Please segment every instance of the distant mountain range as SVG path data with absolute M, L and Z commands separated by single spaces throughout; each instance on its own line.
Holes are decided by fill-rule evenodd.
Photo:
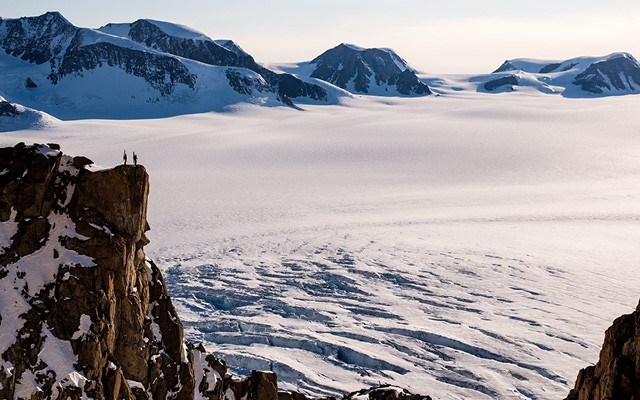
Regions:
M 526 90 L 561 94 L 567 97 L 589 97 L 640 93 L 640 63 L 628 53 L 618 53 L 603 57 L 584 57 L 559 62 L 522 59 L 508 60 L 492 74 L 436 79 L 420 74 L 391 49 L 361 48 L 354 45 L 340 44 L 308 62 L 270 68 L 256 62 L 253 57 L 231 40 L 214 40 L 202 33 L 181 25 L 141 18 L 133 23 L 109 24 L 97 29 L 75 27 L 58 12 L 49 12 L 39 16 L 0 20 L 0 70 L 4 78 L 0 81 L 0 94 L 8 101 L 64 119 L 93 118 L 144 118 L 223 110 L 242 104 L 297 107 L 302 104 L 338 104 L 345 98 L 357 95 L 417 97 L 433 94 L 448 95 L 468 91 L 493 93 Z
M 546 93 L 561 93 L 567 97 L 601 96 L 640 93 L 640 65 L 634 57 L 627 53 L 616 53 L 603 57 L 583 57 L 575 58 L 564 61 L 549 61 L 526 59 L 507 60 L 492 74 L 488 75 L 486 80 L 479 88 L 490 92 L 501 91 L 510 91 L 519 86 L 530 86 Z
M 293 106 L 293 99 L 303 98 L 321 103 L 328 100 L 328 90 L 320 85 L 305 82 L 289 74 L 276 73 L 257 64 L 254 59 L 231 41 L 216 42 L 202 34 L 182 26 L 150 20 L 140 20 L 130 24 L 110 24 L 96 30 L 76 27 L 57 12 L 49 12 L 41 16 L 0 20 L 0 45 L 4 51 L 0 56 L 0 68 L 5 79 L 0 84 L 0 94 L 12 100 L 63 118 L 84 118 L 91 117 L 124 118 L 142 116 L 157 116 L 216 110 L 238 103 L 273 105 L 282 104 Z

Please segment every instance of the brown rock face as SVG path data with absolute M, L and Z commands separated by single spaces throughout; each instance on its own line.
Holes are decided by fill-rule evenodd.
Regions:
M 0 263 L 3 288 L 21 290 L 13 296 L 23 304 L 24 312 L 11 322 L 24 325 L 15 332 L 15 341 L 0 349 L 4 363 L 0 369 L 3 382 L 0 398 L 29 398 L 35 395 L 45 398 L 74 398 L 84 395 L 94 398 L 164 398 L 193 399 L 195 381 L 179 318 L 172 305 L 159 269 L 144 257 L 143 246 L 149 242 L 144 233 L 148 228 L 146 219 L 149 178 L 143 166 L 120 166 L 107 170 L 93 172 L 83 167 L 92 162 L 85 158 L 71 158 L 51 146 L 17 146 L 0 152 L 0 219 L 4 224 L 17 230 L 0 253 Z M 46 356 L 48 347 L 60 346 L 64 341 L 73 365 L 51 365 L 55 358 Z
M 275 373 L 271 372 L 256 371 L 252 371 L 252 373 L 248 378 L 239 380 L 229 379 L 227 384 L 230 389 L 235 393 L 237 398 L 245 398 L 248 400 L 273 399 L 278 399 L 277 377 Z
M 635 400 L 640 399 L 640 303 L 634 313 L 622 316 L 615 320 L 612 326 L 606 331 L 605 338 L 598 363 L 594 366 L 590 366 L 580 371 L 574 388 L 570 393 L 566 400 Z
M 299 393 L 278 393 L 277 376 L 271 372 L 254 371 L 250 377 L 238 379 L 229 375 L 224 362 L 207 353 L 201 345 L 197 347 L 184 341 L 182 325 L 169 296 L 160 269 L 145 255 L 149 178 L 143 166 L 118 166 L 112 169 L 96 170 L 89 158 L 65 156 L 57 145 L 18 145 L 0 150 L 0 399 L 59 400 L 88 398 L 110 400 L 174 399 L 245 400 L 311 399 Z M 410 400 L 427 398 L 396 389 L 380 388 L 366 393 L 371 400 L 404 399 Z
M 432 400 L 430 396 L 425 396 L 413 394 L 404 389 L 390 385 L 384 385 L 374 388 L 363 389 L 346 395 L 342 398 L 345 400 L 351 400 L 367 398 L 370 400 Z

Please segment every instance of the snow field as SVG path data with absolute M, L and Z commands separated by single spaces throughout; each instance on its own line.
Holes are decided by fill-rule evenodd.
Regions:
M 123 148 L 137 153 L 151 175 L 149 253 L 162 267 L 190 339 L 200 341 L 240 372 L 256 369 L 276 371 L 287 387 L 318 394 L 354 390 L 366 384 L 392 383 L 443 399 L 465 398 L 548 399 L 566 396 L 579 369 L 596 360 L 605 330 L 615 317 L 634 309 L 638 296 L 640 141 L 637 96 L 581 100 L 527 93 L 504 95 L 471 94 L 413 99 L 362 97 L 346 100 L 344 106 L 305 106 L 306 111 L 239 106 L 232 113 L 191 115 L 157 120 L 57 122 L 46 130 L 2 134 L 0 142 L 10 146 L 18 141 L 59 142 L 66 154 L 82 154 L 105 166 L 119 163 Z

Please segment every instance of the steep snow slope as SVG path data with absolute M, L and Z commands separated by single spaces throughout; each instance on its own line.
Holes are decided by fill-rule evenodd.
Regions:
M 11 103 L 0 96 L 0 132 L 5 132 L 29 129 L 41 129 L 51 124 L 55 123 L 56 119 L 42 112 L 25 107 L 19 104 Z
M 276 73 L 256 63 L 252 57 L 232 41 L 215 41 L 201 33 L 184 26 L 160 21 L 142 19 L 129 24 L 109 24 L 101 28 L 100 31 L 125 37 L 149 47 L 163 52 L 194 60 L 211 65 L 220 66 L 231 66 L 247 68 L 258 74 L 269 83 L 278 94 L 282 100 L 290 104 L 291 99 L 304 99 L 322 103 L 327 102 L 328 96 L 326 89 L 314 83 L 305 82 L 289 74 Z
M 493 96 L 469 92 L 465 96 L 413 99 L 364 97 L 347 101 L 346 106 L 310 107 L 303 113 L 281 108 L 241 107 L 236 113 L 184 116 L 154 121 L 66 121 L 49 130 L 0 135 L 0 142 L 8 144 L 23 140 L 59 141 L 71 152 L 91 155 L 95 162 L 108 165 L 119 162 L 123 148 L 136 151 L 151 174 L 149 253 L 164 269 L 190 338 L 207 342 L 207 346 L 236 365 L 277 371 L 289 386 L 321 394 L 333 388 L 352 389 L 354 380 L 364 383 L 393 382 L 446 399 L 546 399 L 565 397 L 580 367 L 596 361 L 604 332 L 614 318 L 637 305 L 640 228 L 637 205 L 640 194 L 640 138 L 637 134 L 639 97 L 629 96 L 576 101 L 558 96 L 526 95 Z

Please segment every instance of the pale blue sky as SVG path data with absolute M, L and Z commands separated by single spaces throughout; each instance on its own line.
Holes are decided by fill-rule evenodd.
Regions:
M 22 0 L 2 5 L 0 15 L 6 18 L 40 14 L 48 10 L 58 10 L 77 26 L 97 27 L 110 22 L 129 22 L 141 18 L 159 19 L 188 25 L 212 37 L 233 39 L 261 62 L 288 62 L 308 60 L 340 42 L 354 43 L 366 47 L 389 47 L 394 49 L 414 67 L 422 71 L 437 73 L 485 72 L 497 68 L 504 59 L 520 57 L 562 59 L 582 55 L 602 55 L 618 51 L 628 51 L 640 58 L 640 0 L 630 0 L 450 0 L 446 1 L 412 0 L 378 1 L 374 0 L 228 0 L 224 1 L 184 0 L 180 1 L 148 0 L 136 1 Z

